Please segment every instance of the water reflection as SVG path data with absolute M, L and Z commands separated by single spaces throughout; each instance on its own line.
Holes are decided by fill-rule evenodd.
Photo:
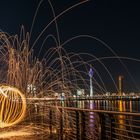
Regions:
M 119 125 L 120 130 L 121 129 L 125 129 L 125 125 L 124 127 L 125 121 L 125 116 L 123 115 L 119 115 L 117 119 L 118 119 Z M 124 103 L 121 99 L 118 103 L 119 105 L 119 110 L 120 112 L 125 111 L 126 111 L 125 108 L 125 100 Z
M 63 106 L 68 107 L 75 107 L 79 108 L 92 109 L 104 110 L 117 111 L 135 112 L 140 112 L 140 107 L 139 109 L 140 103 L 140 101 L 136 100 L 76 100 L 78 101 L 74 100 L 72 101 L 73 100 L 69 101 L 62 101 L 57 103 L 58 107 L 59 105 L 65 107 Z

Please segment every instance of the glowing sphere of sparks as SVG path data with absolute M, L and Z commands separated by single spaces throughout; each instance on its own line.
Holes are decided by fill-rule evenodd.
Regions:
M 0 126 L 1 128 L 8 127 L 14 125 L 18 123 L 22 120 L 25 115 L 26 109 L 26 100 L 24 96 L 17 88 L 9 86 L 1 85 L 0 88 Z

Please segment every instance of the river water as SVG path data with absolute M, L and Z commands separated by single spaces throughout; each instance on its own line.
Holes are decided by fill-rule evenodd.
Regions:
M 74 101 L 62 101 L 57 103 L 58 106 L 70 107 L 74 107 L 86 109 L 94 109 L 115 111 L 119 111 L 134 112 L 140 112 L 140 100 L 82 100 L 76 101 L 76 100 Z

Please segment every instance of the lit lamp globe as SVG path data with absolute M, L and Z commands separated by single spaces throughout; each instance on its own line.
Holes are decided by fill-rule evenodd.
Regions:
M 18 123 L 22 120 L 25 115 L 26 109 L 26 101 L 25 97 L 22 93 L 21 91 L 14 87 L 2 85 L 0 87 L 0 128 L 2 128 L 12 126 Z

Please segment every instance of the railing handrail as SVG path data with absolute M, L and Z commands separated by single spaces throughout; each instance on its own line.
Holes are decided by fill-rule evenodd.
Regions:
M 47 105 L 47 107 L 52 108 L 56 108 L 56 107 L 60 109 L 70 110 L 77 111 L 82 111 L 91 112 L 100 113 L 104 113 L 117 115 L 121 115 L 136 116 L 140 116 L 140 113 L 131 112 L 117 111 L 113 111 L 103 110 L 91 109 L 87 109 L 72 107 L 68 107 L 56 106 L 52 105 L 54 106 L 50 105 Z

